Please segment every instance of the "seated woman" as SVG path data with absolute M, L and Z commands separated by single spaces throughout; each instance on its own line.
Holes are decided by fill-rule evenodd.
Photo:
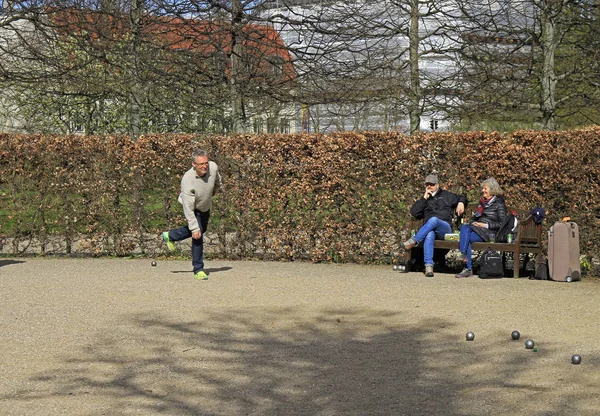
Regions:
M 484 180 L 481 184 L 482 197 L 470 223 L 461 225 L 459 237 L 459 248 L 464 257 L 465 267 L 460 273 L 456 275 L 456 278 L 465 278 L 472 275 L 472 253 L 471 244 L 474 242 L 487 242 L 493 239 L 496 231 L 500 228 L 506 217 L 506 208 L 503 196 L 503 192 L 498 183 L 493 177 Z

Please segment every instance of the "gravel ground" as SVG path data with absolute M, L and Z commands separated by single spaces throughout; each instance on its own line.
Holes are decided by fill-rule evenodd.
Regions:
M 386 266 L 217 261 L 208 262 L 209 281 L 194 281 L 190 262 L 160 260 L 155 268 L 146 260 L 110 259 L 26 259 L 0 259 L 0 367 L 0 415 L 517 415 L 600 415 L 600 335 L 598 331 L 600 284 L 591 280 L 569 284 L 505 278 L 500 280 L 458 279 L 446 273 L 427 279 L 420 273 L 401 274 Z M 534 339 L 538 352 L 523 347 L 527 338 Z M 581 365 L 570 364 L 572 354 L 582 355 Z M 519 329 L 522 338 L 514 342 L 509 335 Z M 474 331 L 475 341 L 465 341 L 465 332 Z

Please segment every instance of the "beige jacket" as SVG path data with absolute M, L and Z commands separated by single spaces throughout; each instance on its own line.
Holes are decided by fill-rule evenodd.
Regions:
M 200 227 L 194 213 L 195 210 L 203 212 L 210 210 L 213 197 L 222 186 L 222 180 L 216 163 L 209 160 L 209 167 L 207 173 L 202 177 L 197 176 L 195 170 L 192 168 L 185 173 L 181 181 L 181 191 L 178 200 L 183 206 L 184 214 L 188 223 L 188 228 L 193 232 L 199 230 Z

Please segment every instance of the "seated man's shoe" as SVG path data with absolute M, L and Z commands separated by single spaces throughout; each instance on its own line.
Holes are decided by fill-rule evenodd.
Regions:
M 470 276 L 472 276 L 472 272 L 470 269 L 464 268 L 460 273 L 455 276 L 457 278 L 466 278 Z
M 418 244 L 414 238 L 410 238 L 410 239 L 402 243 L 401 244 L 404 249 L 405 250 L 407 251 L 411 249 Z
M 428 277 L 433 277 L 434 275 L 433 269 L 433 265 L 426 265 L 425 268 L 425 276 Z
M 171 240 L 170 240 L 168 232 L 163 232 L 162 235 L 163 240 L 165 243 L 169 251 L 174 251 L 175 249 L 174 242 Z
M 194 279 L 199 280 L 208 280 L 208 275 L 202 270 L 194 274 Z

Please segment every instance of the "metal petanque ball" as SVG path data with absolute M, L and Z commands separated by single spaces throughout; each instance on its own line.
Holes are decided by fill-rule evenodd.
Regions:
M 517 332 L 516 330 L 511 333 L 511 336 L 513 340 L 518 340 L 520 338 L 520 334 L 518 330 Z
M 581 362 L 581 356 L 577 354 L 576 354 L 572 356 L 571 360 L 572 364 L 580 364 Z
M 466 340 L 469 341 L 473 341 L 475 337 L 475 334 L 472 332 L 467 332 L 466 335 Z
M 529 339 L 527 340 L 526 340 L 525 344 L 525 348 L 528 349 L 533 349 L 534 345 L 534 341 L 530 339 Z
M 157 262 L 156 261 L 152 261 L 151 266 L 154 266 L 152 267 L 157 266 Z
M 397 271 L 398 269 L 398 267 L 395 263 L 392 267 L 393 272 L 394 271 Z

